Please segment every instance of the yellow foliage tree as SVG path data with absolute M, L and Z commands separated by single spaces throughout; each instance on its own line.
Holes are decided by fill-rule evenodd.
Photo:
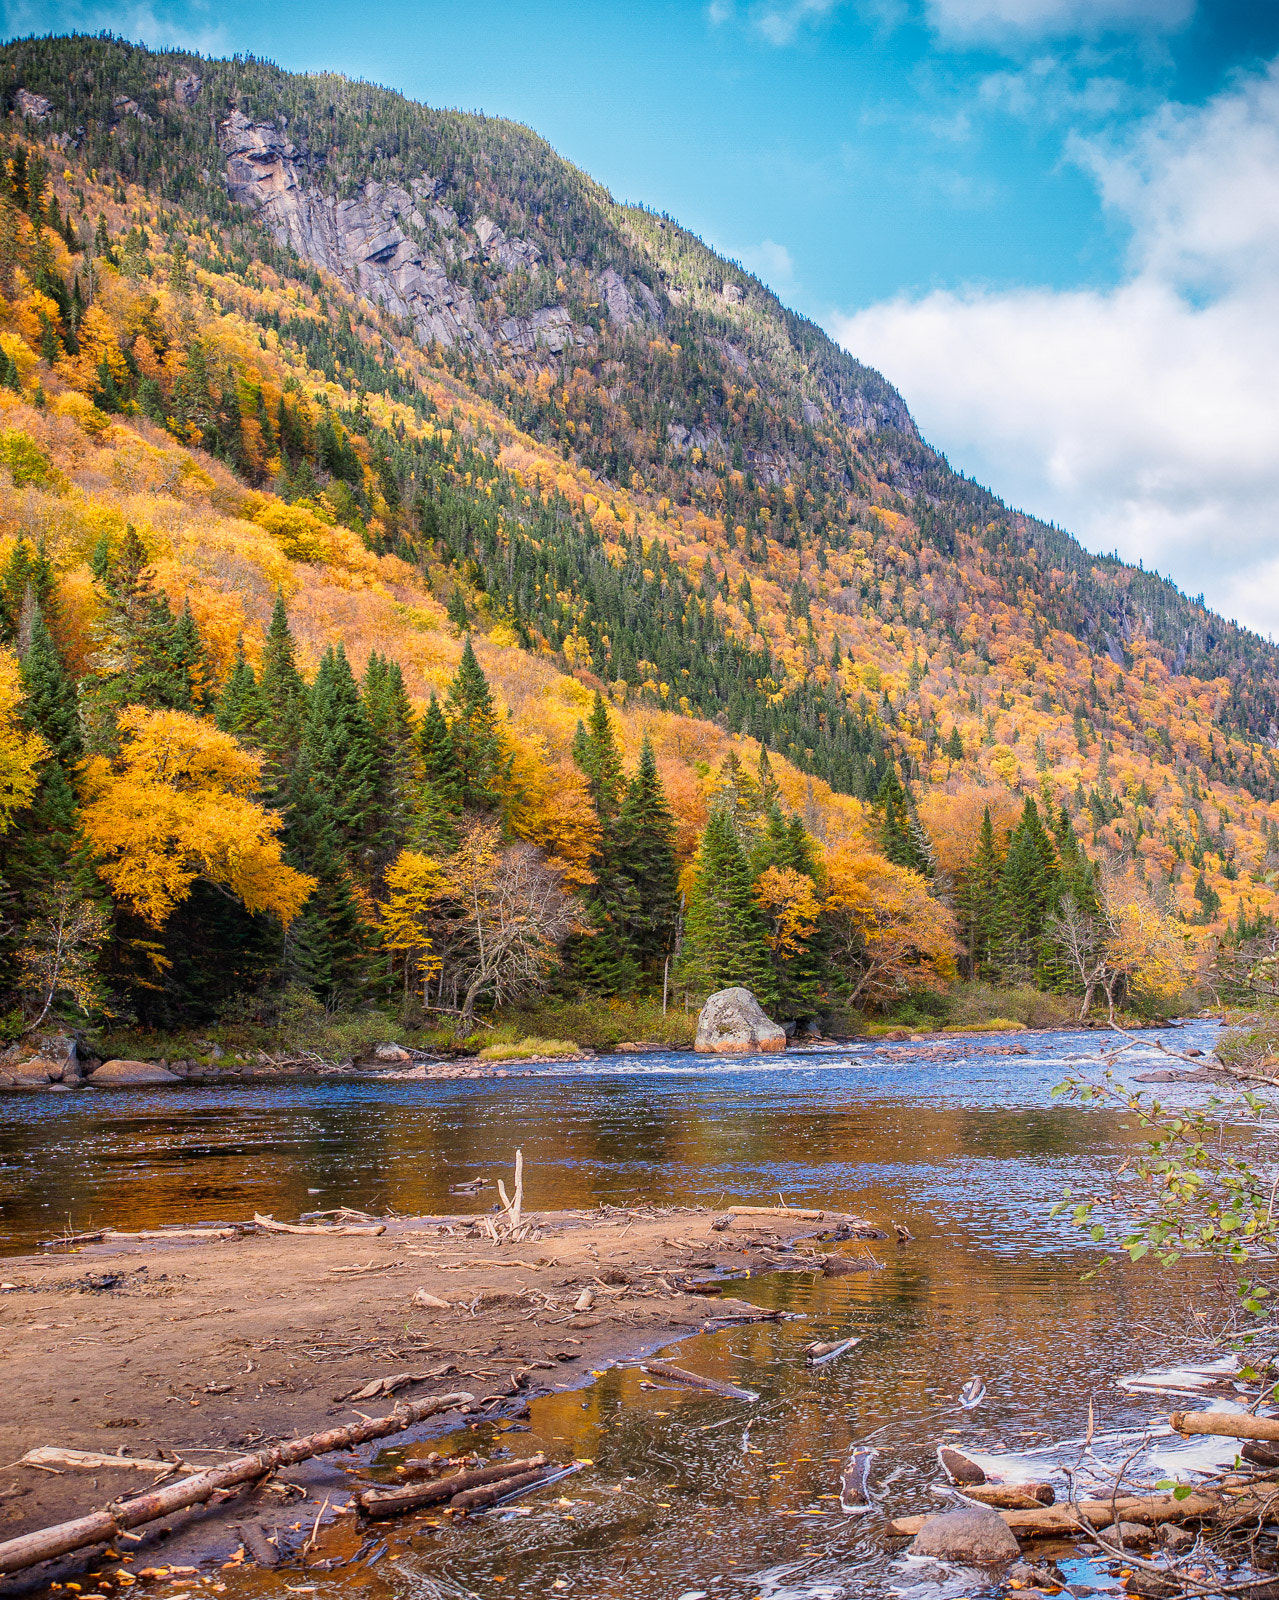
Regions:
M 313 512 L 302 506 L 274 502 L 264 506 L 255 513 L 254 521 L 277 540 L 286 555 L 295 560 L 307 562 L 324 562 L 331 553 L 331 531 Z
M 853 1003 L 878 1007 L 918 989 L 939 990 L 955 978 L 958 949 L 954 919 L 949 910 L 929 895 L 926 881 L 917 873 L 897 866 L 859 845 L 841 845 L 828 852 L 826 860 L 829 882 L 824 908 L 832 938 L 832 956 L 845 971 Z
M 16 814 L 30 803 L 37 789 L 39 764 L 50 754 L 45 741 L 37 734 L 27 731 L 22 725 L 20 715 L 22 693 L 18 660 L 10 649 L 0 649 L 0 833 L 8 830 Z
M 589 864 L 599 845 L 602 830 L 582 775 L 565 762 L 550 763 L 541 743 L 516 736 L 512 739 L 500 782 L 503 813 L 508 830 L 515 837 L 540 846 L 562 870 L 566 884 L 577 890 L 596 881 Z
M 769 866 L 756 882 L 755 893 L 768 921 L 770 945 L 774 956 L 781 959 L 796 955 L 806 948 L 821 912 L 812 879 L 795 869 Z
M 261 761 L 210 722 L 177 711 L 152 711 L 134 705 L 118 721 L 123 744 L 116 760 L 94 756 L 86 766 L 83 829 L 97 856 L 97 872 L 116 897 L 129 903 L 145 921 L 158 928 L 187 896 L 199 877 L 238 898 L 250 913 L 272 912 L 288 924 L 315 888 L 315 880 L 285 864 L 278 835 L 282 820 L 251 798 L 259 783 Z
M 424 1004 L 430 979 L 440 970 L 441 962 L 433 947 L 430 923 L 436 904 L 447 888 L 444 872 L 435 860 L 418 851 L 403 850 L 385 872 L 387 898 L 381 910 L 380 922 L 386 948 L 402 956 L 405 994 L 409 993 L 414 971 L 420 976 Z

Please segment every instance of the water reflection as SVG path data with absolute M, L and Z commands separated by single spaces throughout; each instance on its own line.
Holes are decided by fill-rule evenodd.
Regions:
M 806 1052 L 726 1067 L 680 1054 L 601 1063 L 592 1073 L 444 1083 L 300 1083 L 14 1095 L 0 1098 L 0 1248 L 23 1248 L 65 1226 L 126 1225 L 247 1216 L 256 1208 L 284 1216 L 336 1203 L 417 1212 L 456 1207 L 447 1187 L 460 1178 L 507 1165 L 517 1145 L 525 1151 L 529 1205 L 555 1207 L 646 1199 L 714 1204 L 735 1196 L 847 1205 L 851 1200 L 884 1214 L 923 1217 L 996 1249 L 1013 1229 L 1012 1250 L 1021 1254 L 1029 1239 L 1016 1220 L 1026 1206 L 1036 1210 L 1032 1249 L 1053 1248 L 1039 1202 L 1071 1173 L 1079 1180 L 1129 1136 L 1115 1116 L 1054 1105 L 1049 1094 L 1069 1058 L 1096 1055 L 1096 1036 L 1081 1034 L 1023 1040 L 1024 1057 L 996 1053 L 1010 1041 L 954 1041 L 926 1048 L 950 1059 L 924 1059 L 909 1045 Z M 1180 1039 L 1208 1042 L 1208 1024 Z
M 682 1390 L 641 1389 L 636 1371 L 611 1369 L 588 1385 L 534 1401 L 529 1433 L 463 1432 L 449 1447 L 590 1459 L 591 1467 L 531 1502 L 466 1526 L 429 1513 L 386 1531 L 390 1547 L 378 1561 L 310 1575 L 226 1574 L 232 1598 L 297 1593 L 441 1597 L 547 1596 L 842 1600 L 906 1586 L 877 1516 L 849 1518 L 838 1513 L 838 1469 L 852 1443 L 869 1439 L 879 1448 L 871 1483 L 892 1515 L 932 1508 L 938 1441 L 1015 1449 L 1078 1431 L 1094 1399 L 1099 1427 L 1140 1421 L 1160 1408 L 1114 1387 L 1117 1376 L 1178 1353 L 1196 1286 L 1193 1267 L 1180 1277 L 1175 1305 L 1155 1272 L 1125 1269 L 1084 1284 L 1079 1275 L 1092 1261 L 1068 1226 L 1046 1215 L 1067 1180 L 1083 1188 L 1138 1135 L 1113 1114 L 1053 1104 L 1050 1092 L 1068 1060 L 1097 1054 L 1093 1035 L 1023 1040 L 1024 1057 L 955 1046 L 949 1059 L 922 1059 L 907 1047 L 858 1047 L 725 1067 L 674 1057 L 600 1065 L 596 1073 L 469 1083 L 287 1086 L 128 1091 L 106 1096 L 9 1097 L 0 1104 L 0 1221 L 10 1250 L 69 1221 L 138 1225 L 345 1204 L 417 1211 L 486 1205 L 447 1197 L 451 1181 L 503 1167 L 523 1147 L 530 1206 L 583 1206 L 635 1198 L 712 1204 L 733 1198 L 834 1204 L 909 1223 L 915 1244 L 877 1246 L 882 1267 L 856 1279 L 777 1273 L 735 1285 L 734 1292 L 797 1315 L 795 1320 L 729 1329 L 680 1344 L 680 1362 L 759 1390 L 754 1407 Z M 864 1343 L 828 1368 L 808 1368 L 802 1346 L 857 1333 Z M 989 1396 L 974 1414 L 954 1402 L 971 1373 L 984 1375 Z M 325 1553 L 355 1554 L 361 1537 L 349 1528 L 332 1535 Z M 1213 1031 L 1207 1025 L 1181 1033 L 1180 1042 L 1209 1048 Z M 553 1341 L 560 1330 L 521 1328 L 511 1335 Z

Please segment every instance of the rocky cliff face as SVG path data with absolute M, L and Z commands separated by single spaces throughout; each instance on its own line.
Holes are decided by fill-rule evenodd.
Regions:
M 279 243 L 291 246 L 300 256 L 334 273 L 357 292 L 411 322 L 421 343 L 476 349 L 488 354 L 545 352 L 555 354 L 596 343 L 592 327 L 575 323 L 564 304 L 547 305 L 520 316 L 487 316 L 458 269 L 473 263 L 499 281 L 505 275 L 535 272 L 544 265 L 539 247 L 526 239 L 511 239 L 494 219 L 482 215 L 466 228 L 445 200 L 444 182 L 424 172 L 403 186 L 369 180 L 358 197 L 341 199 L 325 192 L 315 178 L 322 163 L 298 146 L 274 122 L 255 122 L 238 109 L 219 127 L 219 142 L 225 159 L 227 186 L 233 198 L 258 212 Z M 599 303 L 615 326 L 663 320 L 657 297 L 643 283 L 629 284 L 610 267 L 598 276 Z

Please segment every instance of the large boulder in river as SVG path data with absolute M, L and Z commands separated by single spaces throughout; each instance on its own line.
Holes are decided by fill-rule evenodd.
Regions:
M 1020 1551 L 1017 1541 L 1011 1530 L 998 1514 L 989 1509 L 974 1507 L 947 1512 L 928 1518 L 916 1535 L 909 1548 L 910 1554 L 961 1565 L 983 1567 L 1001 1567 L 1019 1559 Z
M 125 1059 L 113 1059 L 105 1062 L 89 1075 L 86 1082 L 94 1086 L 120 1086 L 174 1083 L 181 1081 L 177 1076 L 157 1064 Z
M 769 1019 L 752 993 L 744 987 L 734 987 L 713 993 L 706 1002 L 699 1016 L 694 1050 L 700 1053 L 742 1054 L 785 1050 L 786 1036 L 783 1028 Z

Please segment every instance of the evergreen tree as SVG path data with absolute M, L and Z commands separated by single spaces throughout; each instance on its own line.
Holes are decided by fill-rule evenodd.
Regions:
M 0 638 L 9 643 L 17 642 L 23 609 L 32 599 L 39 606 L 45 617 L 56 616 L 56 574 L 42 542 L 34 547 L 25 539 L 20 539 L 14 547 L 0 577 Z M 19 649 L 25 649 L 27 643 L 23 639 Z
M 995 843 L 989 806 L 985 806 L 977 846 L 965 869 L 958 890 L 957 905 L 966 957 L 967 972 L 970 979 L 980 976 L 990 959 L 997 941 L 997 914 L 1001 866 Z
M 242 637 L 238 642 L 234 665 L 218 699 L 215 718 L 219 728 L 232 734 L 243 743 L 256 746 L 261 742 L 262 726 L 262 707 L 257 679 L 245 655 Z
M 70 774 L 84 755 L 76 690 L 63 664 L 40 608 L 36 605 L 30 623 L 30 639 L 20 659 L 21 680 L 24 694 L 23 714 L 28 725 L 42 734 L 64 772 Z
M 601 994 L 626 994 L 633 990 L 641 974 L 631 932 L 640 911 L 639 891 L 622 864 L 619 814 L 623 801 L 624 784 L 621 763 L 607 707 L 597 690 L 588 725 L 578 724 L 573 744 L 573 756 L 585 779 L 601 825 L 600 843 L 590 862 L 596 880 L 584 898 L 592 930 L 573 942 L 569 951 L 569 969 L 588 989 Z
M 768 941 L 762 914 L 755 896 L 750 866 L 727 808 L 720 804 L 712 810 L 702 837 L 686 919 L 682 974 L 689 986 L 700 994 L 739 985 L 749 988 L 764 1005 L 774 1000 L 774 984 Z
M 290 865 L 317 878 L 317 887 L 285 933 L 282 966 L 285 980 L 302 984 L 329 1001 L 349 1001 L 368 982 L 367 935 L 353 886 L 342 856 L 325 789 L 311 765 L 309 752 L 304 744 L 285 779 L 285 857 Z
M 648 735 L 644 737 L 638 767 L 628 786 L 617 823 L 617 866 L 634 888 L 635 900 L 629 931 L 633 948 L 639 961 L 659 959 L 671 950 L 678 911 L 678 868 L 675 850 L 676 824 L 667 802 Z
M 877 794 L 876 804 L 880 814 L 880 844 L 887 859 L 896 865 L 930 876 L 930 850 L 921 826 L 915 818 L 909 796 L 898 777 L 895 768 L 890 764 L 886 769 Z
M 1047 918 L 1059 901 L 1061 889 L 1060 876 L 1053 841 L 1044 826 L 1034 797 L 1027 797 L 1022 816 L 1011 835 L 1000 878 L 998 901 L 999 935 L 998 965 L 1006 978 L 1027 980 L 1038 969 L 1043 954 L 1042 941 Z
M 496 785 L 504 770 L 505 760 L 498 715 L 487 680 L 479 664 L 468 636 L 445 702 L 445 715 L 450 728 L 461 804 L 467 811 L 487 811 L 495 809 L 497 804 Z
M 361 877 L 370 877 L 385 849 L 389 812 L 389 779 L 343 646 L 339 644 L 325 653 L 309 693 L 303 743 L 338 846 L 350 870 Z
M 366 665 L 362 696 L 365 714 L 372 733 L 382 777 L 381 817 L 379 823 L 381 842 L 376 848 L 378 871 L 383 870 L 397 850 L 402 847 L 406 835 L 414 770 L 414 720 L 399 663 L 372 652 Z
M 411 829 L 413 847 L 429 853 L 448 853 L 458 847 L 458 824 L 462 809 L 461 778 L 454 755 L 453 735 L 433 693 L 416 735 L 416 751 L 421 780 L 416 792 Z
M 296 653 L 282 594 L 278 593 L 265 640 L 258 689 L 258 742 L 266 758 L 264 769 L 264 792 L 269 798 L 284 781 L 301 747 L 306 720 L 307 690 L 296 664 Z

